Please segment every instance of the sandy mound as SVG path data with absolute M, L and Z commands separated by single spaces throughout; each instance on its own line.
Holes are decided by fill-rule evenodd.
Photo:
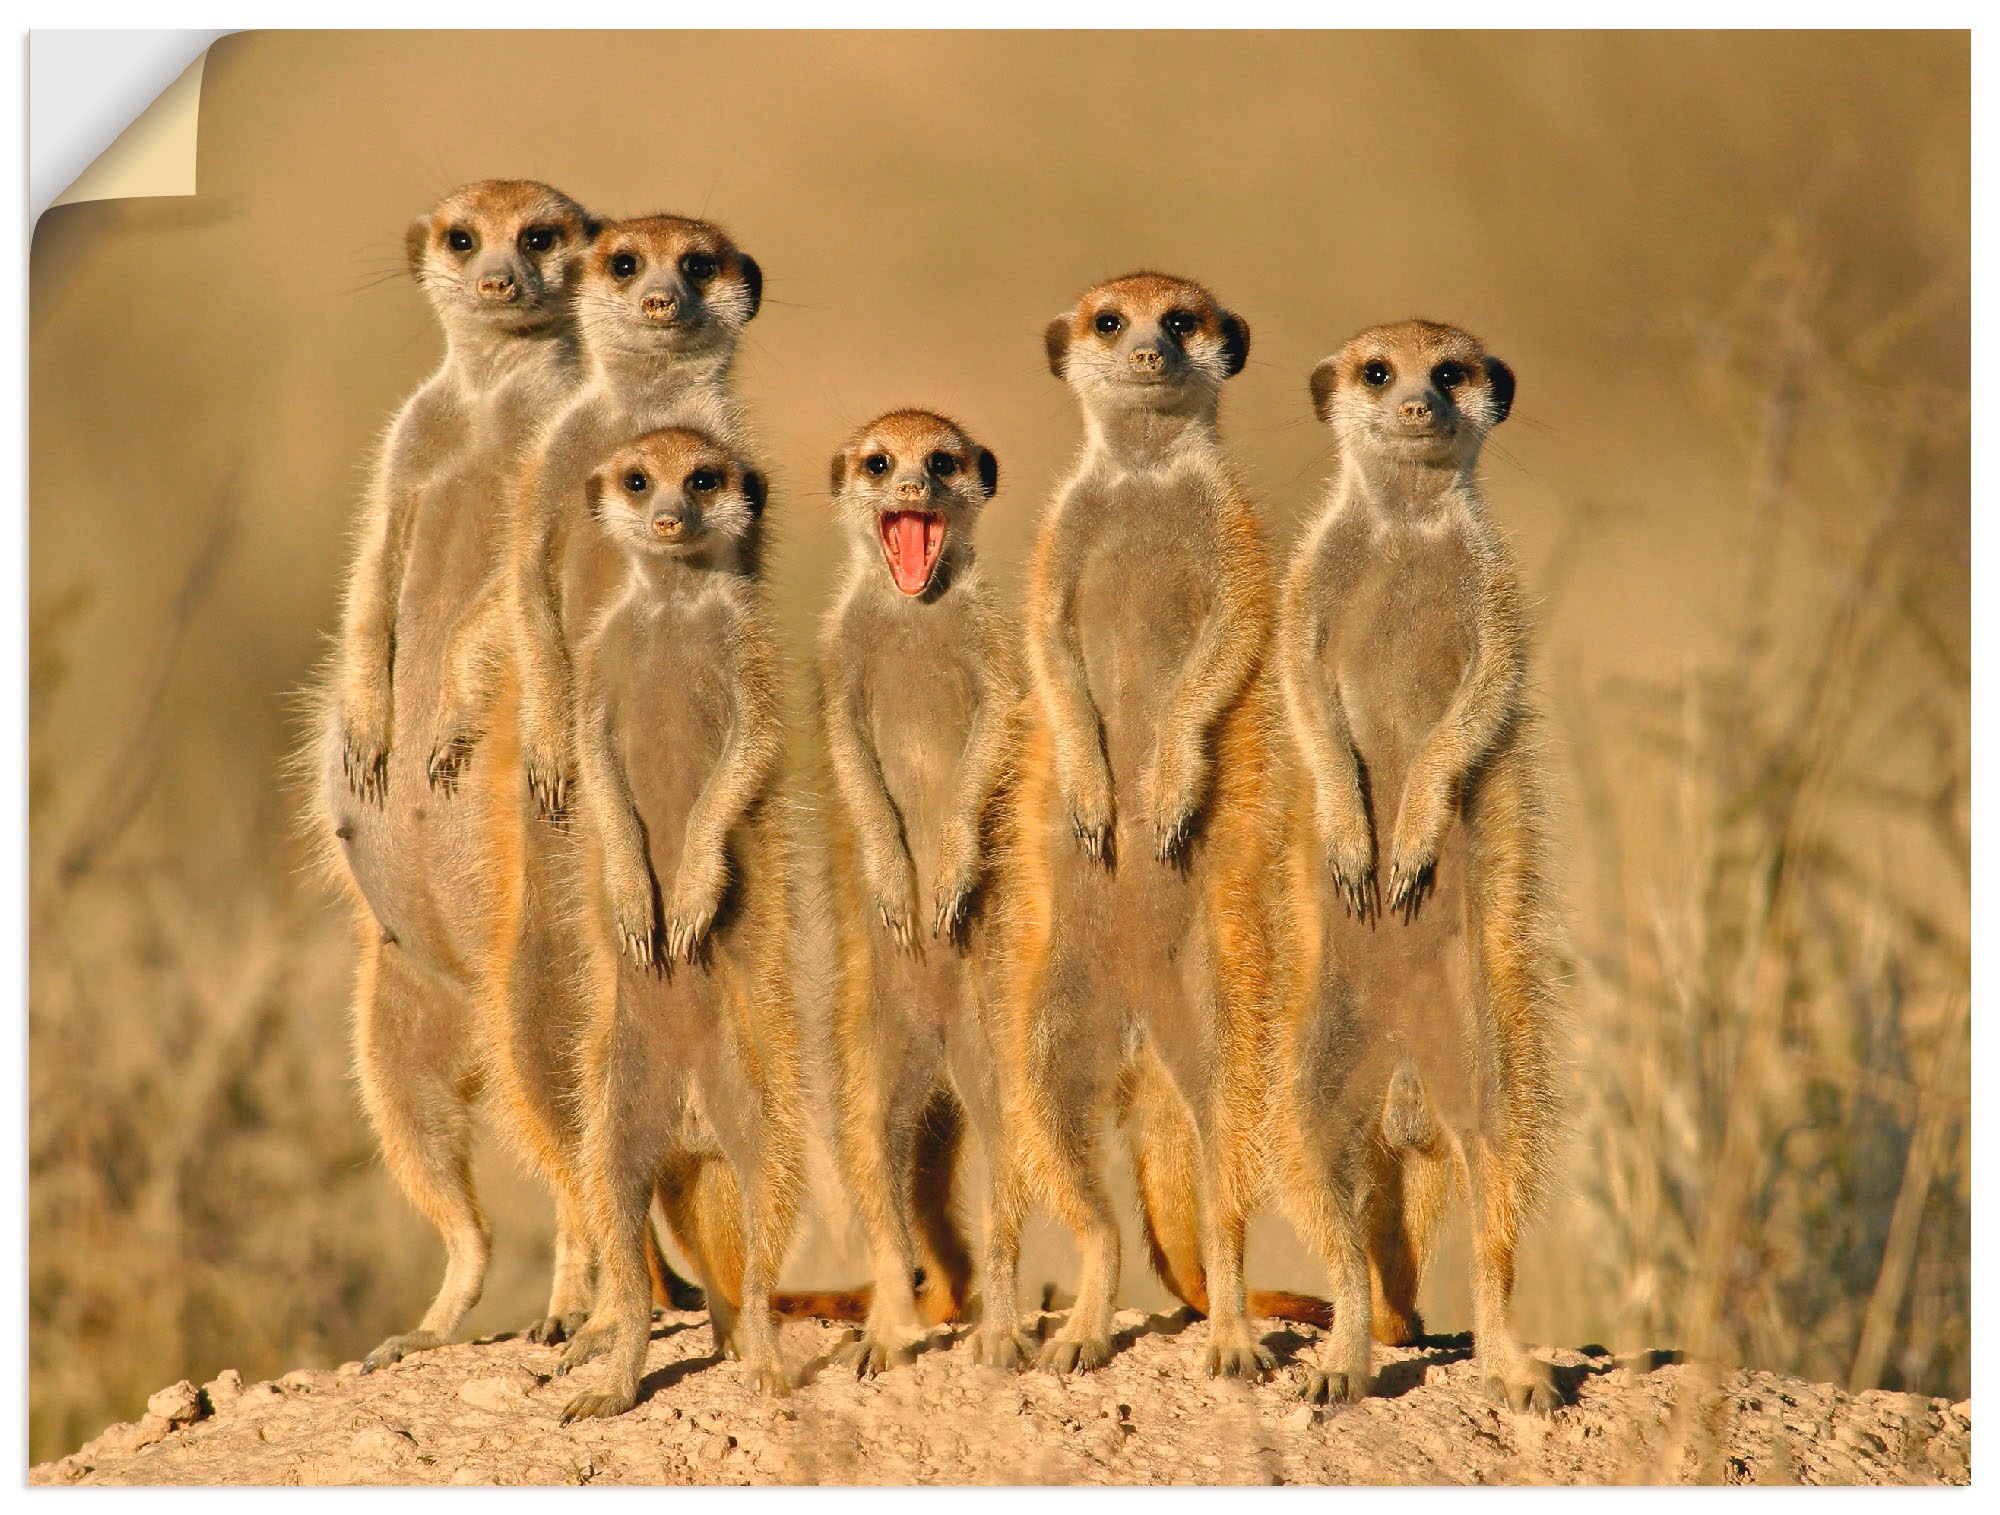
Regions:
M 1615 1360 L 1598 1349 L 1547 1351 L 1570 1402 L 1549 1421 L 1511 1415 L 1483 1397 L 1462 1336 L 1386 1353 L 1376 1398 L 1327 1412 L 1296 1399 L 1309 1332 L 1287 1330 L 1268 1337 L 1281 1368 L 1265 1385 L 1210 1382 L 1198 1370 L 1206 1325 L 1124 1311 L 1118 1318 L 1120 1352 L 1103 1372 L 1071 1379 L 979 1369 L 968 1350 L 931 1350 L 900 1371 L 860 1384 L 826 1360 L 840 1328 L 801 1322 L 784 1328 L 786 1350 L 805 1382 L 785 1400 L 755 1396 L 732 1365 L 715 1363 L 704 1314 L 659 1316 L 642 1404 L 619 1421 L 560 1426 L 557 1416 L 575 1384 L 553 1376 L 556 1351 L 509 1337 L 449 1348 L 362 1378 L 356 1364 L 245 1386 L 232 1371 L 198 1390 L 185 1381 L 155 1394 L 142 1421 L 113 1427 L 72 1455 L 32 1469 L 32 1484 L 210 1484 L 1293 1483 L 1967 1483 L 1971 1406 L 1906 1394 L 1846 1391 L 1757 1372 L 1707 1372 L 1663 1359 Z

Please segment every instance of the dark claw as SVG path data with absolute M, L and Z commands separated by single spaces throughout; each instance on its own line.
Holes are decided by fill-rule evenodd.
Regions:
M 470 735 L 456 734 L 438 743 L 431 753 L 426 766 L 427 777 L 432 788 L 448 794 L 455 794 L 461 777 L 469 761 L 476 739 Z
M 1171 823 L 1156 829 L 1156 858 L 1163 863 L 1172 863 L 1186 846 L 1190 832 L 1191 816 L 1183 815 Z
M 343 749 L 343 770 L 350 788 L 358 798 L 378 806 L 383 803 L 387 785 L 387 752 L 379 750 L 365 753 L 348 744 Z
M 967 892 L 957 891 L 940 900 L 937 906 L 933 927 L 933 938 L 948 941 L 956 941 L 965 922 L 968 897 Z

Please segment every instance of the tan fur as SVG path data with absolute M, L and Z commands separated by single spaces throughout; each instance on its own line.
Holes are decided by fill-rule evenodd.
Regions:
M 1512 405 L 1512 371 L 1456 328 L 1413 322 L 1362 332 L 1314 373 L 1314 405 L 1339 436 L 1343 465 L 1287 576 L 1276 656 L 1298 759 L 1290 849 L 1279 900 L 1279 962 L 1286 966 L 1274 1055 L 1274 1137 L 1278 1186 L 1295 1222 L 1328 1266 L 1336 1319 L 1307 1392 L 1321 1398 L 1360 1398 L 1372 1383 L 1368 1335 L 1405 1340 L 1420 1329 L 1414 1302 L 1436 1219 L 1455 1177 L 1472 1196 L 1474 1329 L 1479 1362 L 1493 1388 L 1516 1408 L 1551 1409 L 1556 1399 L 1548 1369 L 1521 1349 L 1508 1322 L 1516 1238 L 1547 1184 L 1554 1131 L 1558 953 L 1546 868 L 1540 757 L 1525 693 L 1525 623 L 1514 568 L 1486 516 L 1475 473 L 1481 441 Z
M 528 438 L 578 382 L 573 276 L 591 231 L 586 213 L 555 190 L 525 181 L 486 181 L 457 190 L 409 229 L 410 264 L 447 333 L 445 362 L 403 408 L 386 439 L 361 521 L 337 649 L 308 762 L 317 772 L 311 823 L 325 869 L 352 901 L 360 959 L 354 1006 L 356 1069 L 364 1104 L 397 1182 L 446 1239 L 447 1276 L 418 1329 L 386 1340 L 364 1360 L 368 1370 L 448 1339 L 481 1291 L 490 1239 L 470 1178 L 470 1103 L 480 1088 L 481 965 L 519 904 L 515 893 L 476 857 L 487 819 L 477 793 L 456 799 L 434 791 L 425 774 L 431 724 L 449 677 L 446 638 L 492 569 L 496 504 Z M 488 761 L 511 763 L 511 745 L 498 743 Z
M 613 965 L 592 952 L 574 922 L 590 868 L 567 821 L 575 761 L 569 729 L 572 651 L 622 581 L 623 562 L 588 520 L 584 483 L 614 449 L 649 430 L 692 419 L 736 448 L 746 430 L 728 383 L 736 337 L 759 303 L 762 272 L 714 226 L 662 216 L 607 223 L 596 230 L 575 283 L 582 372 L 564 407 L 547 419 L 500 496 L 506 503 L 496 569 L 456 627 L 446 661 L 450 674 L 435 727 L 429 768 L 441 792 L 472 792 L 486 817 L 476 856 L 485 875 L 517 896 L 480 968 L 486 1018 L 481 1034 L 484 1068 L 504 1134 L 557 1195 L 559 1217 L 580 1213 L 576 1151 L 581 1113 L 575 1095 L 577 1042 L 592 1005 L 612 995 Z M 560 1341 L 580 1327 L 590 1307 L 594 1260 L 588 1237 L 558 1236 L 558 1269 L 547 1313 L 527 1333 L 538 1341 Z M 740 550 L 754 566 L 757 536 L 754 523 Z M 686 272 L 690 257 L 708 260 L 700 279 Z
M 759 1387 L 784 1393 L 790 1380 L 780 1354 L 770 1298 L 802 1198 L 807 1121 L 789 957 L 793 858 L 776 786 L 782 753 L 782 682 L 776 639 L 749 563 L 764 498 L 761 477 L 718 439 L 683 428 L 651 433 L 620 449 L 585 481 L 593 527 L 626 559 L 625 588 L 577 648 L 574 714 L 586 863 L 584 925 L 616 961 L 614 991 L 593 1003 L 583 1037 L 579 1168 L 600 1266 L 591 1318 L 561 1360 L 564 1371 L 605 1355 L 599 1385 L 572 1398 L 564 1418 L 617 1415 L 635 1403 L 649 1335 L 650 1297 L 645 1249 L 648 1209 L 656 1190 L 675 1241 L 696 1267 L 720 1348 L 739 1357 Z
M 818 690 L 824 756 L 822 786 L 839 963 L 829 1030 L 843 1168 L 869 1238 L 875 1274 L 865 1331 L 839 1355 L 863 1376 L 908 1360 L 925 1326 L 957 1317 L 975 1267 L 950 1212 L 960 1127 L 969 1122 L 987 1159 L 987 1238 L 977 1271 L 984 1312 L 976 1344 L 983 1360 L 1014 1365 L 1021 1356 L 1013 1295 L 1020 1203 L 1013 1140 L 1006 1126 L 992 1046 L 986 971 L 990 934 L 981 906 L 995 797 L 1001 791 L 1020 685 L 1008 627 L 975 560 L 973 529 L 998 480 L 995 460 L 952 421 L 927 411 L 895 411 L 864 426 L 832 462 L 833 503 L 850 539 L 849 559 L 818 639 Z M 919 1267 L 925 1280 L 921 1310 L 911 1280 Z
M 1046 514 L 1035 549 L 1026 617 L 1033 690 L 997 904 L 1008 952 L 1003 1062 L 1026 1149 L 1045 1194 L 1084 1252 L 1075 1308 L 1040 1360 L 1061 1371 L 1106 1361 L 1120 1237 L 1097 1167 L 1097 1126 L 1114 1111 L 1127 1121 L 1156 1260 L 1169 1284 L 1201 1299 L 1212 1322 L 1210 1373 L 1261 1374 L 1272 1362 L 1244 1318 L 1243 1228 L 1259 1196 L 1267 997 L 1264 897 L 1278 833 L 1267 785 L 1276 739 L 1272 696 L 1261 671 L 1270 622 L 1262 531 L 1229 468 L 1215 429 L 1220 386 L 1247 358 L 1249 329 L 1197 284 L 1141 274 L 1091 289 L 1046 333 L 1050 363 L 1079 399 L 1086 428 L 1085 450 Z

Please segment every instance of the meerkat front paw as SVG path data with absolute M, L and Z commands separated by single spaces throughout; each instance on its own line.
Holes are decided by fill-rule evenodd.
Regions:
M 1161 738 L 1142 777 L 1142 793 L 1146 796 L 1152 821 L 1155 857 L 1162 862 L 1173 862 L 1186 847 L 1208 783 L 1208 762 L 1200 744 Z
M 665 955 L 659 951 L 660 937 L 650 876 L 635 880 L 627 878 L 613 879 L 611 888 L 615 932 L 620 952 L 640 969 L 649 971 L 663 965 L 662 956 L 671 957 L 671 946 Z
M 680 878 L 666 912 L 666 954 L 669 961 L 694 962 L 718 914 L 727 880 L 726 866 L 717 862 L 691 859 L 683 862 Z
M 1380 917 L 1380 897 L 1376 879 L 1376 863 L 1372 833 L 1363 816 L 1357 824 L 1351 819 L 1329 824 L 1321 822 L 1322 846 L 1324 860 L 1344 909 L 1351 917 L 1368 922 Z
M 405 1357 L 416 1353 L 435 1349 L 444 1345 L 444 1339 L 435 1332 L 420 1330 L 390 1337 L 380 1344 L 363 1359 L 360 1372 L 367 1374 L 397 1363 Z
M 1406 924 L 1414 920 L 1435 886 L 1435 873 L 1443 837 L 1449 817 L 1444 804 L 1428 801 L 1414 793 L 1407 795 L 1395 827 L 1389 876 L 1388 909 L 1402 915 Z
M 939 875 L 933 887 L 935 906 L 932 935 L 936 938 L 949 941 L 958 939 L 966 922 L 973 894 L 978 885 L 978 864 L 976 844 L 968 838 L 954 834 L 946 835 Z
M 1346 1404 L 1357 1403 L 1368 1396 L 1372 1387 L 1368 1373 L 1312 1368 L 1306 1374 L 1300 1389 L 1300 1396 L 1311 1404 Z
M 973 1345 L 974 1361 L 980 1365 L 1011 1371 L 1019 1371 L 1033 1352 L 1033 1345 L 1017 1330 L 987 1330 L 983 1328 L 974 1334 Z
M 447 794 L 454 794 L 482 734 L 474 729 L 455 728 L 441 731 L 426 762 L 426 776 L 431 787 Z
M 1107 1335 L 1072 1335 L 1065 1331 L 1043 1345 L 1037 1360 L 1039 1370 L 1060 1374 L 1079 1373 L 1097 1370 L 1110 1361 L 1111 1345 Z
M 1113 797 L 1110 776 L 1101 760 L 1092 760 L 1066 789 L 1066 800 L 1073 833 L 1085 852 L 1093 861 L 1101 863 L 1108 859 L 1113 822 Z
M 1238 1321 L 1234 1327 L 1216 1326 L 1204 1355 L 1204 1367 L 1208 1376 L 1218 1378 L 1242 1378 L 1260 1382 L 1275 1366 L 1276 1358 L 1251 1332 L 1246 1321 Z
M 637 1400 L 636 1390 L 617 1386 L 607 1389 L 585 1391 L 572 1398 L 562 1411 L 561 1422 L 567 1424 L 578 1420 L 596 1418 L 613 1418 L 633 1408 Z
M 880 860 L 870 869 L 873 903 L 879 924 L 900 951 L 916 953 L 916 911 L 915 890 L 907 862 L 899 857 L 896 861 Z
M 546 1316 L 530 1324 L 523 1333 L 526 1339 L 539 1345 L 557 1346 L 573 1338 L 583 1326 L 586 1318 L 580 1311 L 572 1314 Z
M 781 1361 L 771 1354 L 744 1361 L 743 1370 L 745 1379 L 752 1388 L 763 1394 L 778 1397 L 789 1396 L 794 1385 L 791 1375 Z
M 531 794 L 543 819 L 559 827 L 567 823 L 574 768 L 560 724 L 534 715 L 524 706 L 521 718 L 522 760 Z
M 342 697 L 340 724 L 343 774 L 350 789 L 358 799 L 380 806 L 386 797 L 388 756 L 390 751 L 391 695 L 376 680 L 352 682 Z

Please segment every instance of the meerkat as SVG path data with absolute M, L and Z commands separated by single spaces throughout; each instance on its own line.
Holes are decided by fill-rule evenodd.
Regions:
M 693 1259 L 720 1349 L 739 1356 L 757 1386 L 778 1393 L 789 1388 L 770 1300 L 802 1194 L 807 1123 L 789 966 L 790 846 L 774 801 L 783 745 L 780 657 L 758 584 L 746 568 L 766 494 L 761 476 L 719 440 L 689 429 L 666 429 L 619 448 L 580 489 L 601 533 L 627 559 L 627 584 L 577 648 L 574 721 L 591 876 L 584 914 L 618 953 L 615 991 L 594 1005 L 583 1040 L 581 1172 L 600 1258 L 592 1318 L 563 1355 L 563 1372 L 605 1356 L 601 1383 L 571 1399 L 564 1419 L 617 1415 L 635 1402 L 650 1332 L 650 1291 L 645 1254 L 648 1209 L 657 1189 L 675 1238 Z M 727 1166 L 735 1181 L 723 1190 L 703 1182 L 703 1169 Z M 739 1217 L 712 1213 L 723 1196 L 739 1198 Z
M 480 856 L 494 877 L 513 881 L 521 902 L 487 966 L 485 1068 L 506 1133 L 558 1200 L 556 1272 L 547 1314 L 527 1329 L 532 1340 L 555 1344 L 575 1332 L 589 1313 L 595 1255 L 582 1226 L 575 1151 L 580 1129 L 574 1092 L 576 1041 L 594 998 L 609 993 L 606 964 L 594 961 L 572 911 L 585 875 L 577 839 L 566 827 L 576 765 L 570 733 L 572 647 L 593 624 L 625 572 L 620 555 L 584 514 L 584 484 L 612 451 L 637 435 L 678 423 L 696 424 L 734 447 L 747 445 L 747 426 L 729 384 L 737 337 L 762 303 L 762 270 L 717 227 L 687 217 L 654 216 L 602 224 L 576 276 L 575 306 L 583 372 L 566 405 L 544 424 L 510 488 L 498 569 L 457 626 L 447 658 L 451 674 L 434 732 L 427 774 L 442 796 L 456 793 L 474 756 L 493 746 L 507 757 L 483 763 L 484 805 L 491 817 Z M 759 525 L 752 520 L 738 549 L 748 572 L 756 568 Z
M 1016 723 L 1021 683 L 1008 627 L 975 556 L 974 527 L 998 486 L 998 461 L 954 422 L 933 412 L 900 409 L 864 425 L 831 461 L 830 494 L 849 541 L 848 561 L 818 639 L 818 701 L 839 962 L 830 1032 L 842 1166 L 870 1240 L 874 1277 L 870 1314 L 860 1335 L 835 1355 L 864 1376 L 907 1361 L 922 1333 L 912 1279 L 922 1267 L 924 1325 L 955 1318 L 965 1303 L 972 1261 L 949 1213 L 960 1123 L 969 1122 L 988 1165 L 988 1245 L 977 1273 L 984 1314 L 974 1346 L 983 1361 L 1017 1366 L 1022 1352 L 1012 1294 L 1020 1209 L 982 982 L 986 927 L 981 911 L 992 817 Z
M 573 308 L 576 269 L 594 228 L 584 209 L 554 189 L 530 181 L 491 180 L 460 188 L 411 225 L 406 241 L 409 264 L 446 333 L 445 361 L 400 410 L 379 456 L 348 581 L 339 645 L 310 760 L 316 774 L 312 822 L 328 869 L 353 902 L 360 953 L 354 1004 L 355 1065 L 363 1103 L 398 1185 L 443 1235 L 448 1259 L 442 1285 L 416 1330 L 389 1338 L 366 1357 L 368 1370 L 448 1339 L 481 1292 L 491 1240 L 469 1173 L 469 1104 L 480 1082 L 476 1001 L 495 919 L 507 910 L 473 857 L 484 820 L 477 807 L 440 805 L 425 778 L 431 725 L 446 683 L 446 637 L 493 567 L 495 500 L 519 465 L 518 449 L 575 386 L 579 372 Z
M 1392 1342 L 1417 1333 L 1416 1294 L 1434 1222 L 1455 1180 L 1470 1194 L 1475 1352 L 1489 1387 L 1515 1409 L 1548 1412 L 1557 1400 L 1549 1369 L 1518 1344 L 1509 1321 L 1516 1238 L 1547 1186 L 1558 1108 L 1555 1090 L 1559 946 L 1547 875 L 1542 766 L 1526 685 L 1522 595 L 1506 547 L 1489 521 L 1475 471 L 1484 437 L 1510 413 L 1516 385 L 1510 368 L 1464 331 L 1419 320 L 1365 330 L 1312 373 L 1314 409 L 1339 439 L 1340 469 L 1287 574 L 1275 657 L 1301 777 L 1291 821 L 1283 960 L 1290 964 L 1273 1041 L 1278 1184 L 1297 1224 L 1328 1266 L 1335 1320 L 1305 1387 L 1313 1399 L 1357 1400 L 1371 1388 L 1370 1331 Z
M 1216 426 L 1221 387 L 1247 361 L 1249 327 L 1198 283 L 1142 272 L 1092 288 L 1046 329 L 1047 360 L 1082 408 L 1085 445 L 1042 520 L 1032 561 L 1026 632 L 1033 691 L 1001 888 L 1010 956 L 1004 1065 L 1038 1179 L 1083 1252 L 1075 1306 L 1038 1361 L 1051 1370 L 1089 1369 L 1107 1362 L 1120 1233 L 1096 1165 L 1096 1133 L 1106 1112 L 1119 1117 L 1133 1152 L 1154 1257 L 1170 1284 L 1211 1319 L 1210 1373 L 1258 1376 L 1272 1364 L 1246 1319 L 1242 1266 L 1245 1221 L 1259 1196 L 1262 1048 L 1268 1013 L 1262 900 L 1278 842 L 1267 783 L 1277 735 L 1262 666 L 1270 626 L 1263 532 L 1226 459 Z

